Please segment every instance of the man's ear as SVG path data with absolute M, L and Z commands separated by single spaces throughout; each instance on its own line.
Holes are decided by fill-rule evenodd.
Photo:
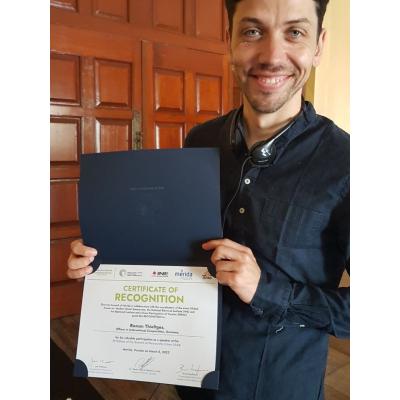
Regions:
M 229 27 L 228 27 L 225 32 L 226 41 L 228 49 L 228 52 L 230 56 L 231 69 L 233 70 L 234 69 L 232 63 L 232 48 L 231 46 L 232 42 L 231 35 Z
M 228 26 L 225 32 L 225 36 L 227 44 L 230 50 L 231 41 L 231 37 L 229 28 Z
M 323 27 L 319 36 L 315 53 L 313 61 L 313 66 L 316 67 L 320 64 L 321 59 L 323 51 L 324 46 L 325 44 L 327 32 Z

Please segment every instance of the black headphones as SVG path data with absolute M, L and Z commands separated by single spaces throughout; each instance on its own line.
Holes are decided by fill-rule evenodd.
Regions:
M 295 120 L 292 120 L 289 124 L 284 127 L 281 131 L 272 138 L 262 141 L 256 143 L 250 148 L 248 156 L 250 161 L 253 166 L 260 167 L 266 167 L 270 166 L 273 162 L 276 156 L 276 147 L 274 143 L 276 140 L 294 124 Z M 241 108 L 236 109 L 232 117 L 229 135 L 230 141 L 233 151 L 237 151 L 236 150 L 239 144 L 243 141 L 243 137 L 240 133 L 236 131 L 239 123 L 239 119 L 242 113 L 242 106 Z
M 268 167 L 272 164 L 276 156 L 276 150 L 275 141 L 294 124 L 297 119 L 296 117 L 278 133 L 272 138 L 255 143 L 251 148 L 241 167 L 239 182 L 233 195 L 225 208 L 222 218 L 222 229 L 224 229 L 228 210 L 239 191 L 243 176 L 244 168 L 248 160 L 255 167 L 263 168 Z M 238 149 L 239 144 L 243 142 L 243 138 L 240 132 L 236 132 L 243 107 L 240 107 L 233 112 L 229 134 L 230 144 L 235 153 Z

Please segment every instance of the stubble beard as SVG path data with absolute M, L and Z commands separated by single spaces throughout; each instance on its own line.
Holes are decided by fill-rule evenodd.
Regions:
M 287 88 L 284 92 L 280 93 L 271 93 L 261 92 L 253 94 L 251 93 L 251 89 L 248 88 L 246 83 L 239 82 L 242 92 L 252 109 L 258 113 L 265 113 L 267 114 L 276 112 L 286 105 L 301 88 L 291 86 Z

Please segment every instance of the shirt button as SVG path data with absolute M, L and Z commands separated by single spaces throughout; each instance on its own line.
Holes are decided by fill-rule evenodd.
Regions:
M 251 183 L 251 180 L 248 178 L 247 177 L 244 181 L 245 184 L 247 185 Z
M 244 214 L 245 213 L 245 209 L 244 208 L 240 208 L 239 211 L 240 214 Z

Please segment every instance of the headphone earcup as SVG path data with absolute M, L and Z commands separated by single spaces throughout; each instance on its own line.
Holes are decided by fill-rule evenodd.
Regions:
M 251 159 L 252 164 L 256 166 L 269 166 L 274 161 L 276 154 L 276 148 L 274 144 L 269 141 L 264 141 L 255 144 L 249 151 Z

